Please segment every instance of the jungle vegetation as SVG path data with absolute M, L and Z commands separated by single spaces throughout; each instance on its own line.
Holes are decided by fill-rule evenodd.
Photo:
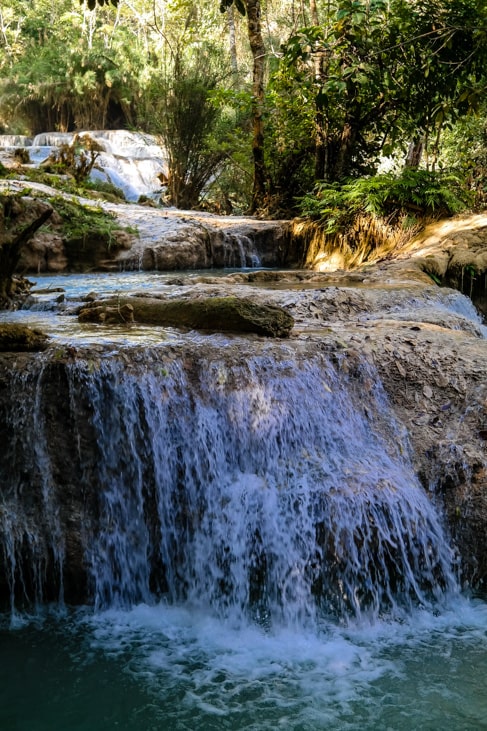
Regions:
M 334 210 L 333 224 L 354 207 L 389 214 L 401 195 L 400 210 L 412 215 L 419 210 L 453 212 L 460 204 L 483 205 L 487 192 L 487 106 L 485 100 L 487 72 L 487 5 L 484 0 L 301 0 L 198 0 L 89 0 L 80 4 L 75 0 L 0 0 L 0 133 L 32 135 L 40 131 L 127 128 L 157 135 L 167 151 L 170 167 L 168 186 L 170 203 L 182 207 L 210 206 L 212 210 L 287 215 L 298 213 L 329 221 Z

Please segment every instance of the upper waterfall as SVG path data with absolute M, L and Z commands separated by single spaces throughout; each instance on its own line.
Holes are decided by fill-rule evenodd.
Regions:
M 81 139 L 85 136 L 94 140 L 99 150 L 97 160 L 90 177 L 94 180 L 99 180 L 111 183 L 122 191 L 127 201 L 135 202 L 143 195 L 149 197 L 161 197 L 161 182 L 158 176 L 162 173 L 167 175 L 167 156 L 153 136 L 124 130 L 92 130 L 75 133 L 49 132 L 36 135 L 33 139 L 22 136 L 0 135 L 0 152 L 9 148 L 24 148 L 28 153 L 30 162 L 35 165 L 41 164 L 61 145 L 72 144 L 76 133 Z

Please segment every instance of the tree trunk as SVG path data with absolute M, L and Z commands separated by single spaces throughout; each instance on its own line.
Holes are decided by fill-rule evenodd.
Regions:
M 325 169 L 323 179 L 329 182 L 340 182 L 350 174 L 352 167 L 352 157 L 357 135 L 356 128 L 348 122 L 345 122 L 340 135 L 327 140 L 324 152 Z
M 253 60 L 252 114 L 253 120 L 253 152 L 254 172 L 252 205 L 251 209 L 254 213 L 264 202 L 267 191 L 267 173 L 264 156 L 264 128 L 263 119 L 264 99 L 265 49 L 261 27 L 261 19 L 260 0 L 246 0 L 246 4 L 248 27 L 248 34 Z
M 233 77 L 236 81 L 238 77 L 238 64 L 236 40 L 236 34 L 235 21 L 234 6 L 233 4 L 228 7 L 226 12 L 227 16 L 228 33 L 230 57 Z
M 21 248 L 47 220 L 54 211 L 51 209 L 46 209 L 31 223 L 9 241 L 0 242 L 0 305 L 7 304 L 13 293 L 13 276 L 19 260 Z
M 410 142 L 405 162 L 405 166 L 410 168 L 417 169 L 419 166 L 422 157 L 423 151 L 423 140 L 419 139 L 416 139 Z
M 314 156 L 315 160 L 314 169 L 314 180 L 321 180 L 325 178 L 327 166 L 327 139 L 325 109 L 322 101 L 317 97 L 315 103 L 315 112 L 314 145 L 315 149 Z M 322 50 L 315 52 L 313 61 L 315 81 L 321 88 L 325 79 L 325 63 L 326 59 L 325 54 Z M 314 26 L 320 26 L 320 20 L 316 0 L 310 0 L 310 10 L 312 22 Z

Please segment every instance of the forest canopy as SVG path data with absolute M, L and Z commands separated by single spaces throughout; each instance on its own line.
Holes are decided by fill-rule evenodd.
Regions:
M 293 0 L 210 0 L 100 0 L 96 2 L 3 0 L 0 9 L 0 132 L 32 134 L 48 130 L 127 128 L 158 135 L 169 154 L 171 203 L 192 207 L 209 197 L 226 210 L 295 209 L 300 197 L 311 194 L 316 184 L 336 185 L 386 169 L 423 166 L 432 172 L 446 168 L 464 176 L 480 201 L 485 193 L 486 124 L 487 4 L 482 0 L 312 0 L 298 4 Z

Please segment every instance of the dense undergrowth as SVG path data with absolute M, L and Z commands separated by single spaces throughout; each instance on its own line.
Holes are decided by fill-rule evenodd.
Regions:
M 472 197 L 460 176 L 453 173 L 439 173 L 421 169 L 404 168 L 399 174 L 387 173 L 347 181 L 342 184 L 321 182 L 317 184 L 314 193 L 303 196 L 299 201 L 301 216 L 320 221 L 326 234 L 342 233 L 352 227 L 358 217 L 366 214 L 383 219 L 392 224 L 400 222 L 403 227 L 413 226 L 425 218 L 448 216 L 458 213 L 468 207 L 472 202 Z
M 326 262 L 332 261 L 334 266 L 351 268 L 387 256 L 404 245 L 428 223 L 434 220 L 456 214 L 472 206 L 473 197 L 459 174 L 407 168 L 398 173 L 385 173 L 346 181 L 342 184 L 321 182 L 316 185 L 314 192 L 299 199 L 300 219 L 294 223 L 295 234 L 301 236 L 305 242 L 306 258 L 303 265 L 314 267 L 326 266 Z

